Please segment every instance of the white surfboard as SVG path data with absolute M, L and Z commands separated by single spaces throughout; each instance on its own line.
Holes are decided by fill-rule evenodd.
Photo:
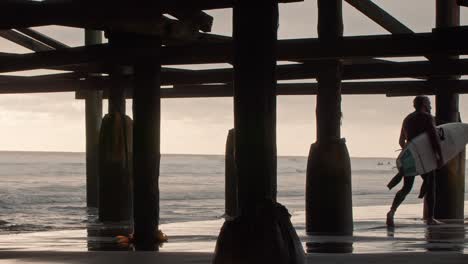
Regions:
M 398 157 L 396 163 L 400 173 L 401 173 L 405 176 L 415 176 L 430 172 L 438 168 L 437 162 L 428 134 L 425 133 L 418 136 L 408 143 L 406 147 L 402 151 Z M 445 164 L 452 159 L 459 153 L 464 150 L 465 145 L 468 143 L 468 124 L 460 123 L 449 123 L 437 127 L 439 132 L 439 135 L 443 157 L 443 163 Z

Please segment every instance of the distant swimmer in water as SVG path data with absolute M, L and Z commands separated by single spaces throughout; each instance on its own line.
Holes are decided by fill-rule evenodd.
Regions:
M 431 143 L 433 149 L 436 154 L 437 161 L 439 166 L 443 165 L 442 161 L 443 161 L 440 143 L 437 134 L 437 130 L 435 126 L 434 118 L 431 114 L 431 104 L 429 98 L 426 96 L 416 96 L 413 102 L 415 112 L 411 113 L 404 119 L 399 140 L 399 144 L 403 149 L 407 143 L 422 133 L 428 133 Z M 426 219 L 428 226 L 440 223 L 434 219 L 435 191 L 435 176 L 433 171 L 422 175 L 423 182 L 419 196 L 419 198 L 425 198 L 427 206 L 428 214 Z M 402 189 L 397 192 L 390 210 L 387 214 L 387 218 L 386 222 L 388 227 L 394 227 L 394 215 L 397 209 L 401 204 L 410 192 L 413 186 L 415 177 L 404 177 L 400 174 L 395 177 L 403 177 L 404 183 Z

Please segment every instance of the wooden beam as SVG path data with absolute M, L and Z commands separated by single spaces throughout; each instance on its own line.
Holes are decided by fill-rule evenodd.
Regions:
M 83 89 L 96 89 L 87 84 L 82 86 L 80 81 L 72 80 L 46 80 L 38 81 L 34 80 L 32 81 L 28 80 L 28 81 L 5 82 L 0 83 L 0 94 L 17 94 L 40 93 L 49 93 L 66 92 L 70 92 L 79 91 Z
M 36 52 L 53 50 L 53 48 L 27 36 L 14 30 L 0 30 L 0 36 L 16 44 Z
M 48 36 L 37 31 L 29 28 L 17 28 L 19 29 L 15 29 L 15 30 L 20 32 L 43 43 L 55 49 L 58 49 L 69 48 L 69 46 L 61 42 L 49 37 Z
M 202 11 L 190 10 L 186 10 L 182 11 L 175 11 L 171 13 L 169 13 L 178 19 L 184 22 L 191 23 L 197 26 L 201 31 L 206 32 L 211 32 L 211 31 L 213 24 L 214 18 L 211 16 Z
M 436 91 L 433 87 L 434 81 L 372 81 L 368 82 L 342 82 L 342 95 L 376 95 L 399 96 L 411 96 L 420 94 L 433 95 Z M 233 97 L 233 88 L 232 84 L 221 84 L 219 85 L 194 85 L 171 88 L 161 88 L 161 98 L 204 98 L 227 97 Z M 279 83 L 277 86 L 277 96 L 317 95 L 318 87 L 318 83 Z M 457 80 L 455 81 L 445 81 L 437 83 L 449 91 L 464 94 L 468 93 L 468 80 Z M 127 89 L 127 98 L 132 99 L 132 88 Z M 76 99 L 83 99 L 82 92 L 78 91 Z M 108 92 L 104 92 L 104 98 L 108 99 Z
M 349 4 L 355 8 L 375 22 L 385 29 L 394 34 L 408 34 L 415 33 L 411 29 L 406 26 L 390 14 L 376 4 L 370 0 L 344 0 Z
M 425 77 L 432 75 L 445 75 L 449 74 L 456 75 L 468 75 L 468 59 L 462 59 L 464 60 L 450 61 L 440 66 L 434 66 L 429 62 L 425 61 L 386 63 L 355 64 L 343 66 L 343 80 L 369 79 L 398 78 Z M 167 68 L 162 68 L 161 85 L 177 85 L 212 84 L 227 83 L 232 82 L 233 68 L 228 68 L 201 70 L 191 70 Z M 277 80 L 285 80 L 312 79 L 317 77 L 321 66 L 321 62 L 312 62 L 305 64 L 281 65 L 277 67 Z M 78 79 L 87 75 L 80 73 L 66 73 L 64 74 L 59 74 L 28 77 L 20 77 L 23 78 L 42 78 L 51 80 L 58 79 Z M 12 80 L 4 76 L 0 76 L 0 82 Z M 98 80 L 108 80 L 107 76 L 100 76 Z
M 225 8 L 231 8 L 234 4 L 235 0 L 173 0 L 149 1 L 134 3 L 130 1 L 46 1 L 39 2 L 33 1 L 11 1 L 5 0 L 0 3 L 0 9 L 3 15 L 0 18 L 0 29 L 5 29 L 22 28 L 53 25 L 57 25 L 79 27 L 98 30 L 110 30 L 109 26 L 113 25 L 114 29 L 118 25 L 128 29 L 128 25 L 135 25 L 134 30 L 141 26 L 146 27 L 151 21 L 156 22 L 154 13 L 168 13 L 191 12 L 194 10 L 203 10 Z M 285 3 L 303 1 L 301 0 L 279 0 Z M 109 5 L 112 5 L 113 9 L 109 13 Z M 125 31 L 129 33 L 135 31 Z
M 286 61 L 307 59 L 320 60 L 343 58 L 404 57 L 409 57 L 439 54 L 468 54 L 468 28 L 462 27 L 445 31 L 430 33 L 396 35 L 345 37 L 333 44 L 325 45 L 316 39 L 306 39 L 284 40 L 278 42 L 278 59 Z M 143 55 L 150 57 L 155 57 L 151 50 L 135 50 L 131 48 L 123 49 L 110 49 L 107 44 L 72 48 L 61 50 L 39 52 L 31 54 L 0 54 L 0 72 L 20 71 L 95 62 L 102 62 L 113 63 L 117 60 L 121 62 L 131 61 L 134 56 Z M 217 43 L 215 44 L 197 44 L 185 46 L 170 46 L 162 48 L 161 61 L 166 65 L 216 63 L 232 62 L 232 47 L 230 43 Z
M 155 16 L 154 13 L 142 6 L 138 7 L 135 14 L 130 10 L 114 7 L 112 14 L 107 11 L 107 3 L 104 5 L 96 4 L 102 9 L 95 9 L 94 6 L 84 3 L 77 3 L 68 1 L 49 1 L 39 2 L 27 1 L 14 4 L 0 3 L 0 9 L 6 15 L 0 17 L 0 29 L 24 28 L 51 25 L 57 25 L 107 31 L 115 31 L 153 35 L 158 35 L 170 39 L 187 38 L 191 39 L 196 37 L 199 28 L 196 24 L 187 23 L 161 16 Z M 7 14 L 9 12 L 14 12 L 11 14 Z
M 343 80 L 366 79 L 371 79 L 417 77 L 433 75 L 443 75 L 448 73 L 462 75 L 468 75 L 468 60 L 451 61 L 442 66 L 434 67 L 427 61 L 404 62 L 392 63 L 376 63 L 343 65 Z M 233 73 L 232 68 L 225 68 L 221 69 L 197 70 L 189 71 L 181 73 L 175 72 L 162 74 L 161 80 L 163 85 L 213 84 L 218 83 L 226 83 L 231 82 Z M 278 66 L 276 75 L 278 80 L 286 80 L 309 79 L 317 78 L 319 70 L 322 66 L 320 62 L 312 62 L 304 64 L 282 65 Z
M 468 7 L 468 0 L 457 0 L 458 5 Z
M 434 80 L 432 81 L 377 81 L 355 82 L 343 82 L 342 87 L 342 94 L 347 95 L 372 95 L 383 94 L 391 96 L 410 96 L 420 94 L 426 94 L 431 95 L 435 94 L 434 83 L 453 93 L 468 94 L 468 80 L 461 80 L 439 81 Z M 19 78 L 29 78 L 27 77 L 15 77 L 15 81 L 7 82 L 0 81 L 0 94 L 52 93 L 65 92 L 77 92 L 76 99 L 84 99 L 84 91 L 97 89 L 104 90 L 103 98 L 108 99 L 108 92 L 113 86 L 111 80 L 38 80 L 16 79 Z M 220 84 L 216 85 L 193 85 L 175 86 L 175 88 L 161 88 L 161 98 L 198 98 L 229 97 L 233 97 L 233 88 L 232 84 Z M 290 95 L 317 95 L 317 83 L 311 82 L 309 83 L 281 83 L 277 84 L 277 95 L 283 96 Z M 129 81 L 124 84 L 127 88 L 127 99 L 132 99 L 132 83 Z

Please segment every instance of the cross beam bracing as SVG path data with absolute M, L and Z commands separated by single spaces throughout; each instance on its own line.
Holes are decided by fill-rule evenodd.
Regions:
M 333 59 L 340 58 L 348 58 L 397 57 L 410 57 L 442 54 L 461 55 L 468 54 L 468 28 L 464 27 L 454 28 L 454 29 L 429 33 L 373 36 L 345 37 L 331 44 L 325 44 L 316 39 L 304 39 L 282 40 L 278 41 L 278 60 L 285 61 Z M 132 61 L 135 56 L 142 55 L 149 57 L 154 56 L 160 56 L 163 64 L 169 65 L 217 63 L 229 63 L 232 59 L 232 44 L 228 43 L 199 44 L 163 47 L 161 55 L 154 54 L 151 49 L 111 48 L 106 44 L 72 48 L 61 50 L 48 51 L 25 54 L 1 54 L 0 72 L 12 72 L 96 62 L 121 63 L 125 64 Z
M 372 79 L 403 78 L 424 78 L 428 76 L 461 75 L 468 75 L 468 59 L 448 61 L 443 64 L 434 65 L 427 61 L 401 62 L 391 62 L 362 63 L 348 64 L 343 65 L 343 80 Z M 191 70 L 168 68 L 163 68 L 161 75 L 161 85 L 174 85 L 178 86 L 185 85 L 211 84 L 228 83 L 232 82 L 233 68 L 228 68 L 201 70 Z M 312 79 L 317 78 L 322 63 L 318 61 L 304 64 L 281 65 L 277 67 L 276 76 L 279 81 L 291 80 Z M 67 80 L 79 80 L 88 75 L 81 73 L 66 73 L 64 74 L 59 74 L 30 77 L 0 76 L 0 82 L 9 82 L 10 86 L 14 87 L 17 80 L 31 81 L 44 80 L 54 81 L 66 79 Z M 109 76 L 95 76 L 94 80 L 104 81 L 109 80 Z M 130 80 L 131 76 L 126 78 Z
M 51 80 L 32 77 L 7 77 L 0 79 L 0 94 L 43 93 L 68 92 L 77 92 L 77 99 L 84 99 L 83 91 L 100 89 L 106 91 L 103 96 L 107 98 L 109 89 L 110 91 L 115 83 L 107 79 L 97 79 L 77 80 L 64 78 Z M 451 92 L 458 93 L 468 93 L 468 80 L 459 80 L 439 81 L 434 80 L 430 81 L 377 81 L 355 82 L 344 82 L 342 86 L 342 93 L 348 95 L 359 95 L 382 94 L 393 96 L 405 96 L 421 94 L 435 94 L 435 84 Z M 233 97 L 233 89 L 232 84 L 201 85 L 190 85 L 174 86 L 174 88 L 161 88 L 161 94 L 162 98 L 189 98 L 212 97 Z M 277 95 L 316 95 L 318 90 L 317 83 L 311 82 L 306 83 L 279 83 L 277 86 Z M 122 83 L 127 89 L 127 97 L 132 98 L 132 83 L 130 79 Z
M 410 34 L 414 32 L 409 28 L 376 4 L 370 0 L 344 0 L 349 4 L 358 10 L 378 24 L 385 29 L 394 34 Z

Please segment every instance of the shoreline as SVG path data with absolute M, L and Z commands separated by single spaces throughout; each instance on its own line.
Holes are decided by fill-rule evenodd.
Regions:
M 305 212 L 293 212 L 292 221 L 304 246 L 308 242 L 340 242 L 353 243 L 354 254 L 374 254 L 414 252 L 451 251 L 468 254 L 468 223 L 462 224 L 446 224 L 439 226 L 426 226 L 421 219 L 422 211 L 422 204 L 406 204 L 398 211 L 395 219 L 397 227 L 393 230 L 388 230 L 385 225 L 385 213 L 389 206 L 355 207 L 354 237 L 309 237 L 305 235 Z M 0 235 L 0 245 L 1 251 L 18 251 L 22 252 L 33 251 L 45 251 L 64 252 L 75 251 L 82 252 L 104 248 L 111 243 L 115 243 L 115 237 L 97 237 L 91 225 L 88 229 L 54 231 L 18 234 Z M 163 224 L 159 227 L 169 236 L 169 242 L 163 245 L 160 252 L 203 252 L 208 253 L 213 252 L 220 229 L 224 221 L 222 218 L 213 220 Z M 468 206 L 467 200 L 464 206 Z
M 81 230 L 87 228 L 84 225 L 83 228 L 53 228 L 42 230 L 20 231 L 15 231 L 11 232 L 5 231 L 0 229 L 0 236 L 10 235 L 27 234 L 45 232 L 65 231 L 70 230 Z M 200 220 L 183 220 L 185 219 L 180 220 L 170 221 L 171 220 L 165 221 L 163 218 L 161 221 L 161 225 L 178 224 L 191 223 L 196 222 L 200 222 L 219 221 L 225 219 L 221 214 L 219 217 L 210 219 Z M 366 204 L 362 205 L 353 207 L 354 214 L 363 210 L 371 208 L 376 208 L 389 207 L 389 205 L 371 205 Z M 305 210 L 300 210 L 294 211 L 289 208 L 289 212 L 295 215 L 302 215 L 305 219 Z M 423 206 L 423 203 L 418 203 L 412 202 L 414 203 L 408 203 L 403 205 L 410 206 Z M 9 224 L 11 222 L 4 221 L 0 221 L 0 226 Z M 358 213 L 360 219 L 364 218 L 363 213 Z M 468 210 L 468 199 L 465 202 L 465 206 Z M 465 216 L 465 220 L 468 220 L 468 211 Z M 92 215 L 87 217 L 93 218 L 97 216 Z M 378 217 L 376 214 L 374 217 Z M 399 216 L 397 214 L 396 218 Z

